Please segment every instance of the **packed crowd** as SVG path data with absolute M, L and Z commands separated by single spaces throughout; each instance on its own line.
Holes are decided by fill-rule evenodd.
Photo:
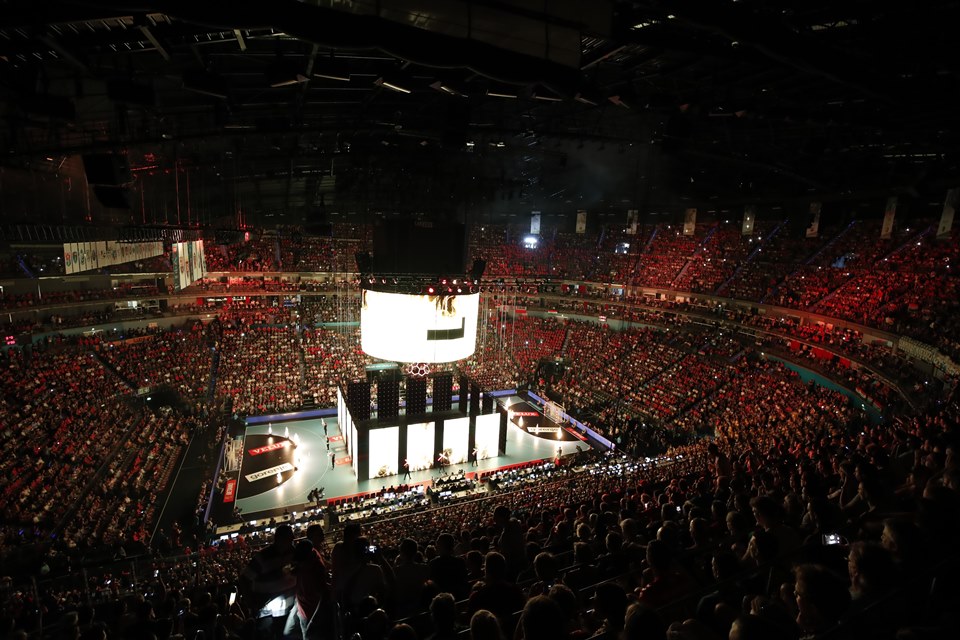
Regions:
M 157 499 L 167 488 L 173 467 L 186 445 L 189 426 L 179 414 L 156 415 L 132 399 L 129 389 L 89 352 L 96 339 L 58 340 L 43 349 L 5 352 L 3 363 L 3 396 L 0 421 L 4 426 L 0 448 L 4 453 L 0 486 L 3 528 L 0 555 L 8 566 L 15 567 L 33 558 L 31 552 L 39 540 L 49 544 L 48 562 L 58 554 L 66 557 L 121 543 L 145 541 L 145 531 L 156 517 Z
M 816 312 L 912 336 L 940 348 L 949 355 L 960 355 L 956 322 L 960 285 L 949 261 L 960 259 L 960 237 L 955 232 L 945 239 L 934 239 L 930 220 L 895 226 L 891 239 L 879 239 L 880 222 L 858 220 L 835 226 L 823 224 L 817 237 L 809 238 L 790 221 L 758 222 L 751 236 L 742 236 L 738 222 L 700 223 L 689 237 L 675 224 L 641 226 L 635 235 L 624 233 L 622 228 L 610 227 L 595 235 L 544 230 L 533 244 L 523 228 L 516 226 L 475 226 L 470 230 L 468 263 L 477 257 L 486 260 L 486 278 L 531 278 L 535 293 L 541 280 L 579 279 L 726 296 Z M 333 237 L 313 237 L 298 230 L 284 229 L 232 244 L 219 244 L 208 238 L 207 267 L 210 272 L 354 270 L 353 252 L 370 244 L 371 225 L 334 225 Z M 106 299 L 164 294 L 139 285 L 134 292 L 127 283 L 114 290 L 0 293 L 0 308 L 15 309 Z M 198 292 L 324 291 L 323 283 L 266 281 L 225 283 L 209 281 L 197 285 Z M 326 283 L 331 292 L 337 283 Z
M 220 358 L 215 390 L 217 397 L 232 399 L 234 412 L 241 415 L 270 413 L 284 411 L 300 407 L 303 401 L 302 390 L 303 385 L 301 351 L 299 337 L 290 325 L 273 326 L 259 324 L 255 322 L 243 322 L 238 326 L 224 326 L 219 343 Z
M 804 385 L 775 365 L 757 363 L 745 389 L 718 395 L 713 416 L 717 437 L 673 449 L 657 465 L 616 457 L 476 501 L 343 528 L 334 547 L 317 527 L 308 529 L 305 541 L 295 542 L 293 532 L 281 525 L 266 548 L 241 537 L 182 559 L 157 562 L 155 577 L 140 580 L 146 587 L 131 595 L 102 575 L 85 588 L 46 599 L 47 613 L 73 634 L 92 627 L 107 637 L 208 633 L 223 637 L 275 637 L 285 625 L 296 638 L 303 627 L 324 638 L 335 628 L 367 638 L 583 638 L 854 638 L 949 637 L 956 629 L 957 596 L 954 588 L 960 476 L 955 452 L 959 410 L 956 404 L 887 425 L 864 424 L 834 393 Z M 257 611 L 278 594 L 291 606 Z M 33 610 L 23 606 L 16 623 L 28 629 Z M 285 564 L 295 567 L 293 573 L 270 573 Z
M 510 323 L 492 319 L 470 368 L 495 383 L 532 380 L 541 360 L 559 357 L 568 369 L 554 381 L 538 380 L 568 400 L 570 408 L 589 408 L 593 425 L 635 456 L 660 455 L 671 464 L 658 466 L 613 457 L 604 465 L 456 507 L 455 521 L 442 509 L 370 524 L 364 534 L 352 527 L 332 554 L 288 556 L 302 580 L 328 561 L 333 583 L 317 588 L 339 604 L 363 638 L 443 636 L 447 629 L 439 593 L 453 593 L 455 625 L 494 625 L 507 637 L 663 637 L 668 624 L 678 638 L 831 637 L 947 637 L 957 629 L 958 600 L 952 586 L 960 508 L 960 478 L 955 455 L 958 409 L 949 392 L 914 417 L 900 411 L 892 422 L 874 426 L 846 396 L 801 381 L 786 368 L 757 353 L 768 345 L 794 350 L 799 358 L 822 362 L 834 377 L 889 405 L 891 391 L 835 354 L 841 353 L 890 370 L 904 367 L 886 345 L 865 344 L 859 333 L 830 326 L 717 315 L 758 330 L 753 342 L 726 335 L 723 327 L 689 319 L 669 332 L 647 328 L 614 331 L 605 326 L 519 317 Z M 97 337 L 56 341 L 42 349 L 4 352 L 0 414 L 3 457 L 1 550 L 6 564 L 28 545 L 59 535 L 52 548 L 61 552 L 107 544 L 124 550 L 144 541 L 157 514 L 154 498 L 168 488 L 172 470 L 197 425 L 197 417 L 151 412 L 129 402 L 130 390 L 91 351 L 135 380 L 155 380 L 166 365 L 174 370 L 193 340 L 202 353 L 202 337 L 171 332 L 110 349 Z M 118 575 L 67 593 L 40 593 L 44 610 L 65 635 L 133 637 L 179 633 L 256 636 L 256 589 L 243 578 L 262 569 L 266 551 L 255 551 L 242 539 L 218 549 L 159 564 L 149 589 L 130 596 Z M 215 390 L 241 414 L 299 406 L 305 391 L 328 403 L 324 391 L 340 369 L 363 364 L 353 335 L 297 328 L 286 308 L 228 309 L 210 328 L 220 361 Z M 868 324 L 911 326 L 933 337 L 957 321 L 948 315 L 957 298 L 926 300 L 924 287 L 954 287 L 948 264 L 956 246 L 916 238 L 916 229 L 874 246 L 844 234 L 809 265 L 849 275 L 825 276 L 815 303 Z M 618 304 L 572 298 L 557 306 L 663 326 L 676 320 L 670 310 L 626 309 Z M 2 591 L 8 628 L 36 629 L 30 591 Z M 705 268 L 679 243 L 692 282 L 712 283 L 730 274 Z M 187 364 L 175 386 L 192 390 L 203 366 Z M 725 246 L 718 231 L 700 237 L 701 246 Z M 269 553 L 288 559 L 284 533 Z M 233 584 L 242 585 L 239 605 L 227 599 Z M 330 309 L 322 303 L 310 312 L 321 317 Z
M 345 332 L 331 329 L 318 328 L 305 330 L 302 334 L 302 345 L 305 362 L 305 377 L 306 393 L 312 397 L 316 405 L 322 407 L 335 406 L 337 399 L 336 390 L 339 382 L 365 379 L 365 366 L 371 359 L 359 349 L 359 336 L 356 329 L 350 329 Z
M 167 387 L 174 389 L 184 398 L 204 397 L 208 390 L 212 360 L 211 339 L 201 322 L 195 321 L 177 329 L 166 331 L 148 331 L 141 335 L 131 335 L 128 331 L 122 340 L 106 341 L 97 351 L 101 358 L 133 389 Z
M 135 298 L 140 298 L 159 295 L 161 291 L 156 285 L 135 283 L 122 283 L 110 289 L 69 290 L 61 291 L 42 291 L 17 294 L 0 292 L 0 309 L 15 309 L 41 306 L 68 305 L 90 301 Z

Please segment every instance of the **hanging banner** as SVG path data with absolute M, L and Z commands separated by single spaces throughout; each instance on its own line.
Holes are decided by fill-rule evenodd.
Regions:
M 960 188 L 954 188 L 947 191 L 941 218 L 937 230 L 936 238 L 945 238 L 951 233 L 955 211 L 960 197 Z
M 635 210 L 627 210 L 627 224 L 626 233 L 630 235 L 636 235 L 638 227 L 639 219 L 639 211 L 634 209 Z
M 63 251 L 65 273 L 68 275 L 74 273 L 73 254 L 72 248 L 70 243 L 65 243 Z
M 809 223 L 805 233 L 805 238 L 815 238 L 819 237 L 819 224 L 822 207 L 822 203 L 818 202 L 811 202 L 809 206 Z
M 688 236 L 692 236 L 695 232 L 697 212 L 697 208 L 687 208 L 685 212 L 683 228 L 683 235 Z
M 541 212 L 537 211 L 533 211 L 531 215 L 530 232 L 531 235 L 539 235 L 541 227 Z
M 749 236 L 753 234 L 755 222 L 755 208 L 751 205 L 747 205 L 744 209 L 741 231 L 742 236 Z
M 584 234 L 586 231 L 587 210 L 577 210 L 576 233 L 579 234 Z
M 880 236 L 881 239 L 891 239 L 893 228 L 897 204 L 897 196 L 892 196 L 887 199 L 883 221 Z
M 120 243 L 113 241 L 96 241 L 84 243 L 64 243 L 63 247 L 64 265 L 65 274 L 69 275 L 92 269 L 100 269 L 137 260 L 143 260 L 163 254 L 163 241 L 143 243 Z M 202 257 L 202 245 L 199 250 Z

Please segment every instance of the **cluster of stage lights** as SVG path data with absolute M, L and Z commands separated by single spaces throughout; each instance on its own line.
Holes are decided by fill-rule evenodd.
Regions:
M 438 281 L 425 281 L 421 279 L 415 279 L 391 277 L 378 277 L 370 276 L 361 281 L 364 287 L 381 290 L 393 290 L 432 296 L 442 295 L 477 294 L 481 289 L 479 280 L 472 280 L 464 278 L 443 278 Z
M 439 284 L 430 284 L 426 285 L 425 292 L 429 295 L 447 295 L 469 293 L 474 293 L 478 291 L 478 281 L 474 281 L 470 282 L 454 278 L 450 280 L 442 278 Z

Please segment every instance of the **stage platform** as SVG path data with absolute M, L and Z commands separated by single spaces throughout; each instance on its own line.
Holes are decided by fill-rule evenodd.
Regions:
M 256 418 L 248 420 L 244 433 L 243 456 L 238 473 L 234 474 L 232 503 L 219 499 L 212 515 L 217 523 L 231 522 L 233 509 L 238 508 L 244 521 L 306 509 L 313 506 L 308 496 L 314 489 L 323 488 L 325 501 L 378 491 L 385 487 L 406 484 L 430 483 L 435 479 L 449 474 L 487 472 L 539 460 L 555 458 L 559 452 L 564 456 L 590 448 L 588 444 L 564 431 L 547 437 L 527 433 L 512 420 L 507 427 L 506 455 L 480 459 L 476 465 L 470 462 L 411 472 L 409 479 L 404 479 L 403 474 L 358 481 L 348 457 L 344 440 L 335 416 L 324 417 L 327 428 L 325 437 L 322 419 L 314 418 L 265 424 Z M 527 402 L 526 398 L 513 395 L 499 399 L 507 407 Z M 335 454 L 336 464 L 331 467 L 327 444 L 329 436 L 329 451 Z

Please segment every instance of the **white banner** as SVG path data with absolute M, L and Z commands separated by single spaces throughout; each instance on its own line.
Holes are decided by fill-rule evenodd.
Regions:
M 817 238 L 819 235 L 819 225 L 822 208 L 822 204 L 819 202 L 811 202 L 809 206 L 809 224 L 806 230 L 805 235 L 806 238 Z
M 883 221 L 880 236 L 881 239 L 891 239 L 893 228 L 897 204 L 898 201 L 896 196 L 892 196 L 887 199 Z
M 291 463 L 283 463 L 283 464 L 272 467 L 250 474 L 246 474 L 245 477 L 248 482 L 254 482 L 265 478 L 274 477 L 279 473 L 295 470 Z
M 73 248 L 71 243 L 65 243 L 63 251 L 64 266 L 65 272 L 68 275 L 72 274 L 75 272 Z
M 586 231 L 587 210 L 578 210 L 577 213 L 576 229 L 576 233 L 580 234 L 584 234 Z
M 137 260 L 143 260 L 163 254 L 163 241 L 144 243 L 121 243 L 113 241 L 96 241 L 85 243 L 64 243 L 63 249 L 65 274 L 69 275 L 92 269 L 99 269 Z
M 694 235 L 696 226 L 697 210 L 696 208 L 689 208 L 685 210 L 683 228 L 683 235 L 688 236 Z
M 957 205 L 960 200 L 960 187 L 948 190 L 945 200 L 940 221 L 938 227 L 936 237 L 941 238 L 947 237 L 950 233 L 952 229 L 955 212 Z
M 533 235 L 539 235 L 541 227 L 541 212 L 537 211 L 533 211 L 531 215 L 530 234 Z

